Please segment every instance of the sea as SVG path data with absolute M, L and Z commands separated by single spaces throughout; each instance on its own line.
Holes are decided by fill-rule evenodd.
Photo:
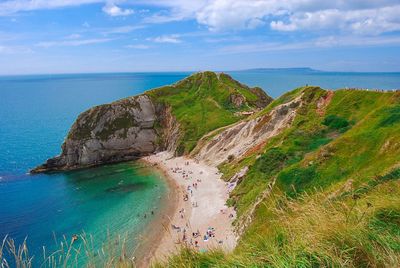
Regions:
M 26 239 L 30 255 L 34 256 L 34 262 L 39 264 L 43 256 L 43 247 L 47 253 L 58 249 L 62 241 L 70 241 L 74 234 L 83 234 L 90 238 L 92 247 L 98 249 L 109 240 L 113 240 L 117 237 L 124 239 L 128 249 L 133 249 L 140 243 L 148 227 L 156 217 L 149 212 L 161 213 L 164 198 L 169 192 L 168 186 L 160 173 L 138 162 L 129 162 L 75 171 L 47 174 L 30 175 L 27 171 L 60 153 L 62 143 L 75 119 L 80 113 L 93 106 L 142 93 L 146 90 L 174 83 L 188 76 L 192 72 L 169 72 L 167 73 L 114 73 L 0 76 L 0 248 L 4 237 L 13 238 L 18 246 Z M 361 88 L 391 90 L 400 88 L 400 73 L 372 73 L 326 72 L 303 69 L 257 69 L 253 70 L 227 72 L 234 78 L 250 86 L 260 86 L 271 96 L 275 98 L 288 91 L 304 85 L 315 85 L 328 89 L 347 88 Z

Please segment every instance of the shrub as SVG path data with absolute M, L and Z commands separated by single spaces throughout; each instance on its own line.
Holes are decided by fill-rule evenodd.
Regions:
M 279 182 L 283 184 L 285 187 L 287 194 L 292 195 L 297 192 L 301 192 L 307 188 L 308 184 L 317 179 L 318 175 L 316 171 L 316 166 L 310 166 L 305 168 L 299 167 L 294 167 L 284 171 L 279 174 L 278 178 Z
M 285 163 L 288 159 L 287 155 L 284 153 L 282 149 L 278 148 L 272 148 L 262 155 L 257 161 L 255 165 L 258 170 L 266 174 L 271 175 L 272 173 L 277 171 L 281 169 L 285 164 Z
M 336 115 L 327 115 L 322 123 L 322 124 L 333 130 L 347 130 L 345 129 L 349 126 L 349 122 L 345 119 Z
M 395 107 L 391 107 L 384 110 L 384 115 L 385 115 L 384 119 L 380 121 L 379 127 L 384 127 L 394 125 L 392 124 L 400 123 L 400 106 L 393 106 Z

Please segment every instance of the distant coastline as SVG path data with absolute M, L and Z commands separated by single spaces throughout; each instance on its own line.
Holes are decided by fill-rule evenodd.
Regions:
M 135 75 L 141 74 L 145 75 L 154 74 L 179 75 L 183 74 L 188 75 L 198 72 L 202 72 L 202 69 L 197 69 L 193 70 L 180 70 L 174 71 L 160 70 L 150 71 L 152 70 L 144 71 L 126 71 L 104 72 L 84 72 L 80 73 L 72 72 L 48 73 L 34 73 L 0 74 L 0 79 L 12 78 L 21 79 L 21 77 L 36 79 L 48 79 L 67 78 L 87 76 L 98 77 L 121 75 L 123 76 L 128 75 L 137 74 Z M 359 74 L 400 74 L 400 70 L 391 71 L 373 71 L 351 70 L 327 70 L 317 69 L 310 67 L 261 67 L 257 68 L 239 69 L 221 70 L 215 70 L 215 72 L 235 73 L 240 72 L 293 72 L 291 73 L 297 72 L 320 73 Z

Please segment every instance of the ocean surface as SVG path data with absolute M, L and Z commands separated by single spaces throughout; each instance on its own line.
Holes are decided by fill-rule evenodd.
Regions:
M 162 206 L 162 199 L 168 192 L 168 187 L 158 173 L 138 163 L 130 162 L 77 171 L 62 173 L 31 175 L 27 174 L 28 170 L 42 163 L 48 158 L 60 154 L 60 146 L 70 127 L 78 114 L 90 107 L 141 93 L 145 90 L 176 82 L 191 73 L 116 73 L 114 74 L 79 74 L 57 75 L 0 76 L 0 239 L 7 235 L 20 243 L 27 238 L 31 254 L 41 255 L 43 245 L 50 250 L 55 248 L 55 238 L 60 239 L 64 236 L 69 240 L 73 234 L 85 233 L 94 237 L 94 242 L 97 247 L 108 238 L 120 234 L 127 238 L 127 243 L 134 246 L 139 242 L 144 229 L 153 219 L 148 216 L 151 210 L 159 211 Z M 319 72 L 304 70 L 249 70 L 251 71 L 229 72 L 234 78 L 250 86 L 261 86 L 270 96 L 277 97 L 287 91 L 303 85 L 316 85 L 329 89 L 348 87 L 390 89 L 400 88 L 400 73 L 353 73 Z

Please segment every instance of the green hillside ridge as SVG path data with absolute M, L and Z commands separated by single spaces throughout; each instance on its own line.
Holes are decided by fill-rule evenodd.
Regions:
M 61 153 L 29 171 L 35 173 L 71 170 L 75 169 L 133 160 L 158 152 L 167 150 L 178 156 L 189 154 L 204 135 L 212 131 L 237 122 L 265 108 L 273 100 L 260 87 L 251 88 L 236 81 L 227 74 L 210 72 L 198 72 L 174 84 L 150 90 L 139 95 L 125 98 L 106 104 L 95 106 L 81 113 L 71 127 L 68 134 L 61 147 Z
M 266 114 L 279 104 L 285 103 L 302 94 L 303 104 L 291 126 L 267 142 L 265 146 L 229 163 L 219 166 L 226 180 L 245 166 L 249 166 L 249 171 L 231 194 L 228 204 L 236 207 L 238 215 L 235 225 L 239 229 L 251 215 L 252 221 L 241 237 L 238 246 L 231 255 L 217 251 L 198 254 L 190 249 L 183 249 L 180 254 L 171 257 L 168 263 L 162 264 L 172 267 L 200 267 L 382 267 L 399 267 L 400 260 L 400 92 L 382 92 L 351 90 L 338 90 L 333 93 L 317 87 L 303 87 L 288 93 L 277 99 L 257 115 Z M 334 95 L 321 114 L 317 102 L 330 94 Z M 258 206 L 253 206 L 262 197 Z
M 251 88 L 236 81 L 228 75 L 223 73 L 217 74 L 213 72 L 201 72 L 193 75 L 173 85 L 154 89 L 146 92 L 156 103 L 163 103 L 172 107 L 173 114 L 181 125 L 181 132 L 183 132 L 177 151 L 178 155 L 188 153 L 193 149 L 200 138 L 207 133 L 213 130 L 236 122 L 245 117 L 237 114 L 236 112 L 251 111 L 263 108 L 271 102 L 272 98 L 265 94 L 263 90 L 257 87 Z M 242 99 L 243 103 L 239 105 L 232 101 L 233 96 L 238 99 Z

